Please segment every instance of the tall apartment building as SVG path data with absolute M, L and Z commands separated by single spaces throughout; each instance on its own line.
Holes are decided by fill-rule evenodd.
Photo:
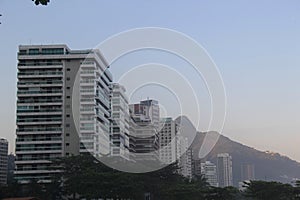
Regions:
M 205 163 L 201 163 L 201 174 L 205 177 L 207 181 L 211 186 L 218 187 L 219 183 L 218 185 L 217 173 L 217 169 L 216 165 L 210 162 L 211 161 L 206 161 Z
M 113 83 L 112 85 L 111 83 L 111 115 L 112 119 L 111 134 L 111 155 L 114 156 L 119 156 L 124 158 L 125 159 L 129 159 L 129 132 L 130 130 L 129 125 L 130 121 L 129 123 L 130 118 L 129 111 L 128 99 L 125 93 L 126 92 L 125 87 L 117 83 Z
M 161 118 L 160 122 L 159 133 L 159 142 L 160 146 L 159 153 L 160 161 L 164 164 L 170 164 L 176 161 L 177 159 L 177 139 L 176 137 L 178 125 L 176 123 L 172 118 L 168 117 L 169 118 Z
M 232 168 L 232 157 L 227 153 L 217 154 L 217 162 L 218 180 L 219 186 L 222 187 L 232 186 L 233 185 Z
M 4 185 L 7 184 L 7 180 L 8 166 L 8 141 L 5 139 L 0 138 L 0 185 Z
M 192 173 L 192 161 L 193 153 L 191 148 L 187 148 L 183 154 L 178 158 L 178 164 L 180 169 L 179 172 L 180 174 L 189 179 L 192 179 L 193 174 Z
M 16 169 L 15 174 L 17 179 L 21 182 L 27 182 L 33 179 L 47 182 L 50 175 L 59 171 L 50 169 L 52 160 L 63 156 L 76 155 L 80 153 L 90 152 L 98 156 L 109 153 L 110 111 L 109 86 L 112 81 L 112 77 L 107 68 L 107 64 L 100 51 L 94 50 L 71 50 L 65 45 L 20 45 L 18 55 L 17 111 L 16 150 Z
M 176 136 L 176 157 L 178 161 L 179 169 L 179 173 L 185 177 L 192 179 L 193 172 L 192 161 L 193 153 L 191 148 L 189 148 L 188 142 L 188 138 L 183 137 L 179 131 Z M 179 126 L 178 128 L 180 128 Z
M 131 120 L 130 124 L 131 128 L 130 137 L 131 144 L 130 144 L 132 151 L 136 154 L 134 159 L 151 160 L 159 160 L 159 155 L 158 151 L 159 147 L 159 140 L 158 135 L 159 121 L 160 119 L 158 102 L 155 100 L 145 100 L 138 103 L 129 105 L 130 113 L 130 120 Z

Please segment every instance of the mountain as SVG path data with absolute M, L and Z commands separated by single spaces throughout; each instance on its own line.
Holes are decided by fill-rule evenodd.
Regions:
M 216 164 L 216 158 L 218 153 L 228 153 L 232 156 L 233 168 L 233 178 L 234 184 L 236 187 L 241 179 L 241 168 L 242 164 L 253 164 L 255 168 L 255 178 L 259 180 L 264 180 L 271 181 L 271 180 L 283 182 L 291 182 L 295 178 L 300 178 L 300 163 L 297 162 L 285 156 L 283 156 L 277 153 L 263 152 L 234 141 L 216 132 L 197 132 L 195 137 L 191 145 L 193 152 L 193 159 L 199 159 L 199 151 L 203 143 L 204 139 L 207 141 L 210 135 L 214 138 L 219 137 L 216 143 L 208 154 L 208 155 L 203 158 L 203 161 L 209 160 Z M 208 136 L 206 139 L 204 137 Z

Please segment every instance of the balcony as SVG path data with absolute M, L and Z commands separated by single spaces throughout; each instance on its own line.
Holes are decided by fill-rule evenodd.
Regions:
M 22 97 L 31 96 L 55 96 L 62 95 L 63 91 L 61 90 L 50 90 L 34 91 L 24 90 L 20 90 L 17 92 L 18 96 Z
M 61 71 L 57 72 L 51 71 L 47 72 L 18 72 L 18 78 L 37 78 L 54 77 L 61 77 L 63 76 L 63 72 Z

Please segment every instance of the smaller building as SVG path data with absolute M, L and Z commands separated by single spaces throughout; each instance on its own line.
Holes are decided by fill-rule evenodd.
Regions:
M 112 118 L 111 129 L 111 155 L 114 156 L 119 156 L 125 159 L 129 159 L 129 118 L 130 120 L 129 112 L 128 99 L 125 93 L 126 92 L 125 87 L 117 83 L 112 83 L 110 87 L 111 87 L 111 114 Z
M 160 147 L 159 151 L 160 161 L 164 164 L 170 164 L 176 161 L 177 157 L 176 156 L 176 143 L 177 125 L 174 120 L 170 117 L 166 117 L 168 118 L 163 118 L 160 120 L 159 137 L 159 141 Z
M 129 104 L 130 119 L 129 126 L 130 124 L 129 144 L 130 148 L 129 149 L 130 151 L 135 153 L 132 159 L 150 161 L 159 161 L 159 151 L 158 153 L 159 145 L 158 131 L 159 125 L 159 108 L 158 101 L 150 99 L 134 104 Z
M 217 169 L 216 165 L 210 162 L 211 161 L 206 161 L 205 163 L 201 163 L 201 174 L 205 177 L 207 181 L 211 186 L 218 187 L 217 170 Z
M 245 191 L 247 187 L 247 184 L 250 183 L 250 180 L 245 180 L 238 183 L 239 188 L 238 186 L 238 189 L 241 191 Z
M 233 186 L 232 168 L 232 157 L 227 153 L 222 153 L 217 155 L 217 162 L 218 180 L 219 186 L 222 187 Z
M 241 167 L 241 181 L 250 180 L 255 180 L 255 166 L 252 164 L 242 164 Z
M 5 139 L 0 138 L 0 185 L 5 185 L 7 184 L 7 180 L 8 164 L 8 141 Z

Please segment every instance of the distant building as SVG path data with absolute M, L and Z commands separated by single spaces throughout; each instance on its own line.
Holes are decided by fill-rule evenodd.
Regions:
M 8 164 L 8 141 L 5 139 L 0 139 L 0 185 L 3 185 L 7 184 L 7 180 Z
M 192 172 L 193 176 L 201 176 L 201 160 L 199 159 L 195 160 L 194 158 L 192 161 Z
M 8 184 L 12 183 L 14 181 L 14 177 L 15 163 L 15 155 L 11 153 L 11 154 L 8 155 L 8 172 L 7 176 L 8 174 L 7 180 Z
M 159 141 L 160 147 L 159 151 L 160 155 L 160 161 L 164 164 L 170 164 L 176 161 L 177 157 L 176 151 L 177 147 L 176 142 L 177 142 L 177 138 L 176 137 L 178 125 L 176 123 L 172 118 L 168 117 L 169 118 L 163 118 L 160 120 L 159 135 Z
M 247 184 L 245 183 L 250 183 L 250 181 L 248 180 L 244 180 L 246 181 L 242 181 L 238 183 L 238 189 L 241 191 L 247 190 L 246 189 Z
M 178 135 L 177 138 L 177 156 L 179 168 L 179 173 L 185 177 L 192 179 L 192 160 L 193 152 L 191 148 L 189 148 L 188 143 L 188 139 L 183 137 L 180 135 Z
M 159 118 L 160 120 L 158 101 L 154 100 L 145 100 L 138 103 L 129 105 L 130 113 L 130 120 L 129 124 L 130 128 L 129 138 L 130 142 L 130 151 L 135 153 L 132 159 L 145 160 L 152 160 L 159 161 L 159 151 L 158 153 L 159 145 L 158 131 L 159 127 Z
M 218 185 L 217 173 L 217 169 L 216 165 L 210 162 L 211 161 L 206 161 L 205 163 L 201 163 L 201 174 L 205 177 L 207 181 L 211 186 L 218 187 L 219 183 Z
M 217 163 L 218 179 L 219 187 L 222 187 L 233 186 L 232 168 L 232 157 L 227 153 L 222 153 L 217 155 Z
M 129 112 L 128 99 L 125 93 L 126 92 L 125 87 L 117 83 L 112 83 L 111 86 L 111 114 L 112 118 L 111 129 L 111 155 L 114 156 L 119 156 L 124 158 L 125 159 L 129 159 L 129 121 L 130 117 Z
M 252 164 L 242 164 L 241 167 L 241 181 L 250 180 L 255 180 L 255 166 Z

